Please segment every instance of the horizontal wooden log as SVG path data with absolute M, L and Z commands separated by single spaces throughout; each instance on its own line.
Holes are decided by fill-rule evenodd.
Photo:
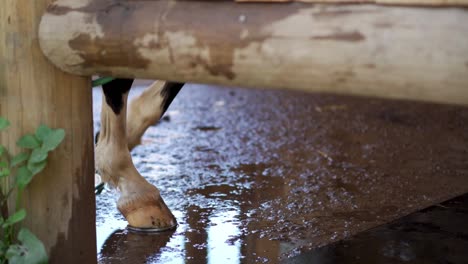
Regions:
M 59 0 L 49 7 L 41 22 L 40 29 L 40 41 L 43 52 L 53 63 L 65 71 L 81 75 L 97 74 L 122 77 L 143 78 L 252 87 L 287 88 L 308 91 L 408 99 L 457 104 L 468 104 L 468 9 L 454 8 L 403 7 L 370 5 L 334 5 L 294 3 L 284 4 L 241 4 L 230 1 L 184 1 L 148 0 L 144 1 L 100 0 Z
M 276 3 L 293 2 L 316 3 L 337 3 L 344 4 L 342 3 L 351 4 L 358 4 L 369 3 L 385 5 L 390 5 L 423 6 L 468 6 L 468 0 L 234 0 L 237 2 L 249 3 L 260 2 L 266 2 L 270 3 L 272 2 Z

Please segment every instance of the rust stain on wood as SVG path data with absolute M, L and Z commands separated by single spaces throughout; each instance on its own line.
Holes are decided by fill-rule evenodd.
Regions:
M 83 59 L 82 67 L 97 67 L 101 66 L 112 67 L 123 67 L 127 66 L 131 63 L 134 68 L 146 69 L 150 61 L 142 56 L 133 46 L 130 40 L 121 41 L 121 32 L 127 27 L 127 23 L 116 23 L 116 21 L 127 21 L 132 15 L 135 10 L 132 5 L 124 2 L 112 2 L 104 0 L 90 1 L 88 6 L 78 8 L 74 9 L 66 6 L 51 5 L 48 10 L 49 13 L 56 15 L 65 15 L 71 11 L 85 13 L 89 16 L 86 22 L 91 24 L 94 16 L 98 25 L 101 27 L 104 36 L 100 37 L 95 37 L 85 33 L 80 33 L 68 42 L 70 48 L 76 51 L 79 56 Z M 133 28 L 134 24 L 128 25 L 129 30 Z M 123 50 L 125 53 L 125 57 L 121 56 Z
M 205 13 L 206 5 L 192 4 L 174 2 L 159 22 L 160 32 L 178 32 L 185 28 L 184 33 L 188 34 L 196 40 L 195 46 L 200 50 L 208 50 L 208 58 L 200 55 L 193 57 L 188 67 L 195 67 L 200 66 L 214 76 L 222 76 L 230 80 L 234 79 L 236 76 L 232 69 L 234 62 L 234 54 L 236 49 L 241 49 L 246 47 L 252 43 L 260 43 L 271 36 L 265 34 L 262 30 L 264 26 L 285 18 L 297 12 L 299 7 L 289 7 L 283 10 L 270 6 L 262 6 L 264 12 L 256 12 L 257 9 L 251 5 L 247 6 L 236 5 L 235 3 L 227 5 L 213 3 L 211 16 L 198 16 Z M 158 34 L 158 42 L 156 48 L 166 48 L 171 49 L 166 34 Z M 242 37 L 242 31 L 248 28 L 249 32 L 248 36 Z M 213 21 L 225 21 L 225 23 L 213 23 Z M 222 47 L 218 43 L 223 43 Z M 223 17 L 216 18 L 218 15 Z M 224 14 L 230 14 L 228 17 Z
M 206 5 L 195 2 L 191 3 L 183 3 L 167 1 L 143 2 L 135 1 L 123 2 L 115 0 L 96 0 L 90 2 L 87 6 L 75 8 L 53 5 L 47 11 L 54 15 L 65 15 L 70 12 L 81 12 L 92 18 L 86 23 L 97 23 L 105 36 L 97 37 L 82 32 L 69 42 L 69 46 L 84 60 L 80 67 L 126 67 L 130 65 L 135 68 L 146 69 L 152 62 L 138 51 L 141 47 L 157 50 L 167 49 L 170 62 L 175 63 L 179 60 L 192 60 L 188 65 L 192 67 L 200 66 L 214 76 L 222 76 L 230 80 L 236 77 L 233 68 L 235 51 L 246 47 L 253 43 L 260 43 L 272 36 L 263 31 L 264 27 L 298 12 L 301 6 L 289 5 L 282 9 L 272 6 L 266 6 L 261 4 L 239 5 L 233 2 L 229 4 L 212 2 L 212 16 L 199 16 L 206 13 Z M 168 37 L 169 33 L 182 33 L 192 37 L 196 40 L 195 47 L 198 55 L 187 57 L 180 55 L 174 50 Z M 133 43 L 135 39 L 143 39 L 148 34 L 156 38 L 142 45 Z M 120 39 L 122 32 L 131 32 L 129 39 Z M 261 5 L 264 12 L 257 12 L 257 5 Z M 241 33 L 247 29 L 249 33 L 246 37 Z M 154 28 L 155 17 L 159 18 Z M 214 23 L 214 21 L 223 21 L 223 23 Z M 116 21 L 125 21 L 117 24 Z M 206 52 L 204 57 L 201 52 Z M 126 56 L 122 57 L 123 52 Z
M 99 38 L 92 38 L 90 35 L 82 33 L 73 39 L 69 41 L 69 46 L 76 51 L 83 60 L 82 67 L 97 67 L 101 66 L 116 67 L 123 67 L 128 66 L 130 60 L 133 67 L 145 69 L 149 65 L 150 61 L 141 56 L 135 48 L 131 47 L 122 47 L 116 46 L 112 47 L 106 46 L 107 42 L 107 37 Z M 129 52 L 126 52 L 127 58 L 123 58 L 119 56 L 121 53 L 121 48 Z M 98 48 L 100 47 L 106 47 L 104 48 Z
M 339 32 L 327 35 L 315 36 L 310 37 L 311 39 L 318 40 L 328 40 L 341 41 L 356 42 L 363 41 L 365 40 L 365 36 L 361 33 L 358 31 L 353 31 L 351 32 Z

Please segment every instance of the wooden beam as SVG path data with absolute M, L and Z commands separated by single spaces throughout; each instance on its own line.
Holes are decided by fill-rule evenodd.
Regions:
M 95 225 L 94 166 L 93 145 L 92 101 L 90 83 L 90 78 L 70 75 L 59 70 L 46 59 L 39 48 L 38 35 L 38 27 L 40 19 L 51 0 L 9 0 L 0 2 L 0 115 L 11 120 L 11 127 L 5 132 L 0 133 L 1 143 L 14 153 L 18 152 L 15 143 L 20 136 L 29 133 L 33 133 L 40 124 L 45 124 L 53 128 L 64 128 L 66 132 L 65 140 L 51 155 L 46 169 L 35 177 L 22 199 L 28 213 L 24 224 L 43 241 L 48 252 L 51 263 L 97 263 Z
M 432 6 L 436 7 L 445 6 L 468 6 L 468 0 L 234 0 L 237 2 L 251 3 L 256 2 L 273 2 L 277 3 L 292 2 L 319 3 L 323 3 L 358 4 L 369 3 L 385 5 L 390 5 L 413 6 Z
M 41 22 L 40 31 L 40 41 L 43 52 L 53 63 L 65 71 L 81 75 L 97 74 L 122 77 L 149 78 L 167 80 L 253 87 L 286 88 L 308 91 L 408 99 L 468 105 L 468 9 L 458 8 L 403 7 L 370 5 L 334 5 L 293 3 L 285 4 L 241 4 L 230 1 L 177 1 L 169 0 L 149 1 L 93 0 L 59 0 L 49 7 Z

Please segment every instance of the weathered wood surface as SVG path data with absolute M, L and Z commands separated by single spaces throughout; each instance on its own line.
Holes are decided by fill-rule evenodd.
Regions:
M 11 120 L 11 127 L 4 133 L 0 133 L 1 143 L 17 154 L 15 143 L 19 136 L 29 133 L 33 133 L 39 124 L 45 124 L 54 128 L 64 128 L 66 132 L 65 140 L 51 155 L 46 169 L 37 176 L 28 188 L 23 199 L 27 212 L 25 225 L 43 241 L 49 254 L 51 263 L 96 263 L 95 213 L 93 141 L 92 128 L 92 104 L 90 78 L 75 76 L 62 72 L 51 64 L 44 56 L 39 47 L 37 31 L 40 19 L 47 5 L 53 1 L 47 0 L 0 1 L 0 115 Z
M 353 4 L 361 4 L 366 3 L 386 5 L 391 5 L 414 6 L 468 6 L 468 0 L 235 0 L 236 2 L 249 3 L 261 2 L 264 3 L 278 3 L 293 2 L 316 3 L 330 3 Z
M 131 77 L 254 87 L 285 88 L 316 92 L 324 92 L 408 99 L 457 104 L 468 104 L 468 9 L 458 8 L 391 7 L 376 5 L 314 5 L 297 3 L 283 4 L 241 4 L 230 1 L 173 1 L 59 0 L 49 7 L 41 22 L 40 39 L 42 50 L 53 63 L 65 71 L 82 75 L 98 74 L 122 77 Z

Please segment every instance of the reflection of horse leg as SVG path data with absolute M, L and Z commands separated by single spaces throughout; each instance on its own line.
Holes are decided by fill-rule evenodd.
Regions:
M 131 151 L 136 145 L 140 144 L 142 135 L 148 128 L 150 126 L 156 123 L 163 115 L 184 84 L 185 83 L 176 83 L 172 82 L 156 81 L 141 94 L 130 103 L 129 108 L 127 131 L 128 146 Z
M 134 80 L 122 79 L 117 79 L 107 84 L 103 85 L 103 90 L 104 94 L 102 106 L 101 119 L 101 130 L 96 148 L 96 168 L 100 174 L 103 180 L 118 188 L 121 192 L 121 196 L 117 203 L 118 209 L 126 218 L 130 226 L 141 228 L 169 228 L 176 225 L 176 220 L 160 196 L 159 191 L 156 187 L 147 182 L 137 171 L 132 161 L 128 148 L 126 132 L 126 118 L 128 93 Z
M 175 231 L 167 231 L 155 234 L 153 233 L 137 233 L 121 230 L 117 230 L 109 236 L 102 247 L 100 254 L 100 260 L 104 263 L 146 263 L 149 257 L 157 255 L 160 251 L 170 240 Z

